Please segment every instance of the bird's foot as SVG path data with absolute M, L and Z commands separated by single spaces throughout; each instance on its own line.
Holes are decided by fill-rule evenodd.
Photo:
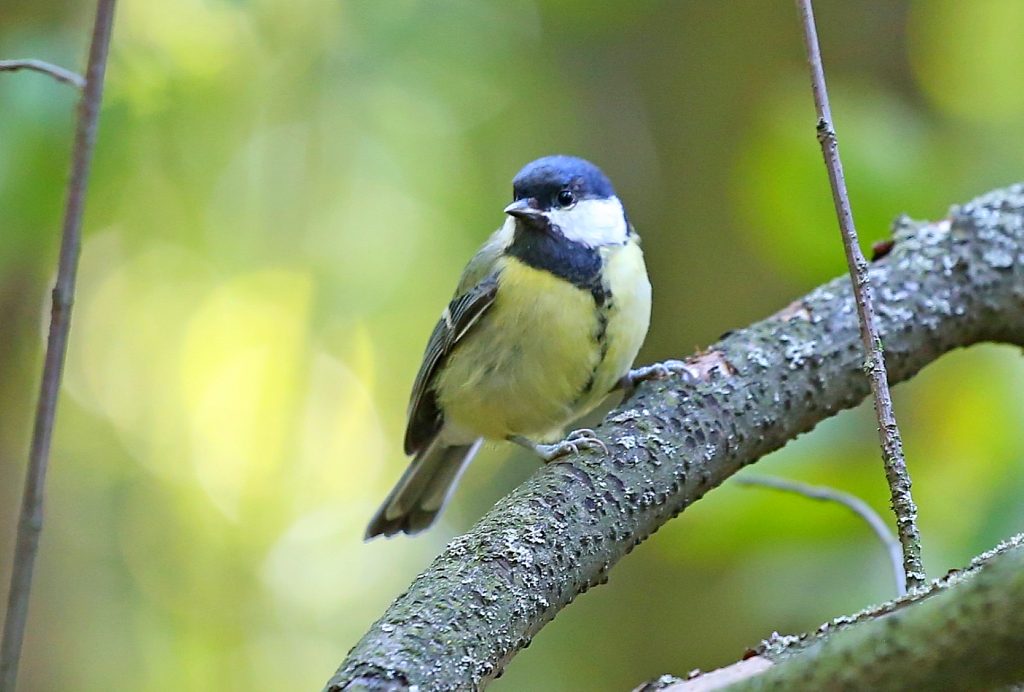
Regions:
M 645 381 L 666 379 L 674 375 L 680 377 L 686 383 L 695 383 L 698 378 L 694 371 L 689 368 L 684 361 L 677 360 L 667 360 L 662 362 L 640 367 L 630 371 L 618 381 L 617 388 L 622 389 L 629 395 L 633 392 L 640 383 Z
M 606 455 L 610 452 L 604 442 L 599 439 L 594 431 L 590 429 L 580 429 L 572 432 L 562 441 L 551 444 L 545 444 L 537 443 L 522 436 L 516 435 L 511 436 L 507 439 L 532 451 L 546 463 L 566 455 L 579 453 L 584 448 L 588 447 L 601 449 Z

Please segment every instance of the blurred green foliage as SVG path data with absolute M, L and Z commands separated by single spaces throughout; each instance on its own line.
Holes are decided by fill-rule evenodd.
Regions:
M 440 526 L 419 538 L 361 543 L 363 525 L 405 464 L 400 445 L 406 396 L 429 330 L 471 251 L 501 220 L 513 173 L 536 156 L 560 151 L 590 157 L 610 173 L 642 234 L 656 296 L 653 326 L 641 360 L 678 356 L 769 313 L 845 268 L 814 132 L 813 112 L 795 12 L 789 3 L 648 1 L 599 7 L 585 2 L 278 0 L 124 1 L 119 9 L 89 204 L 78 296 L 49 484 L 47 521 L 31 613 L 21 689 L 248 690 L 318 689 L 357 638 L 449 538 L 462 531 L 535 467 L 535 461 L 501 446 L 485 451 L 468 474 Z M 625 690 L 651 676 L 727 664 L 773 630 L 799 631 L 892 594 L 888 566 L 871 533 L 841 508 L 727 484 L 660 531 L 613 570 L 610 583 L 569 607 L 516 659 L 494 689 Z M 896 214 L 938 219 L 953 202 L 1023 178 L 1024 11 L 1016 0 L 845 3 L 821 0 L 816 9 L 854 210 L 864 242 L 885 237 Z M 982 347 L 948 356 L 895 393 L 918 500 L 927 568 L 934 577 L 1023 526 L 1024 371 L 1014 348 Z M 0 75 L 0 578 L 6 583 L 57 244 L 75 94 L 39 74 Z M 885 512 L 887 497 L 871 415 L 863 408 L 829 421 L 756 469 L 847 489 Z M 90 23 L 91 3 L 6 0 L 0 10 L 0 57 L 32 57 L 81 66 Z

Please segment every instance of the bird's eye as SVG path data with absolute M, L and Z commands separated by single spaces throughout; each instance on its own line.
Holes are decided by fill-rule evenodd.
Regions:
M 576 196 L 571 190 L 565 189 L 559 192 L 557 196 L 557 202 L 562 208 L 573 206 L 576 202 Z

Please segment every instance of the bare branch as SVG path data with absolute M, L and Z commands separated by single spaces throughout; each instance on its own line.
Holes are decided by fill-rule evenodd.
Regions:
M 872 289 L 868 274 L 868 264 L 860 248 L 845 183 L 836 134 L 834 130 L 812 9 L 811 0 L 796 0 L 802 21 L 814 96 L 818 116 L 817 133 L 828 172 L 853 289 L 866 361 L 865 366 L 873 397 L 886 476 L 890 489 L 892 507 L 896 516 L 897 533 L 902 546 L 906 586 L 909 590 L 924 583 L 926 577 L 921 560 L 920 537 L 916 522 L 917 510 L 911 494 L 911 480 L 906 466 L 900 432 L 896 421 L 890 393 L 881 339 L 875 317 Z
M 857 496 L 824 486 L 816 486 L 776 477 L 747 475 L 736 479 L 736 482 L 743 485 L 758 486 L 796 494 L 811 499 L 838 503 L 854 513 L 870 526 L 885 548 L 892 567 L 897 594 L 901 596 L 906 593 L 905 582 L 905 574 L 902 562 L 901 546 L 880 516 L 866 503 Z
M 740 661 L 713 672 L 690 674 L 685 682 L 667 674 L 636 688 L 636 692 L 706 692 L 721 688 L 724 678 L 729 690 L 792 689 L 864 690 L 887 689 L 1010 689 L 999 686 L 1024 680 L 1024 659 L 1019 655 L 1024 643 L 1024 534 L 1018 534 L 972 560 L 970 564 L 901 597 L 849 616 L 837 617 L 809 633 L 796 636 L 774 634 Z M 750 661 L 760 662 L 755 666 L 745 665 Z
M 768 659 L 760 656 L 753 656 L 749 658 L 718 669 L 706 672 L 698 670 L 691 671 L 685 680 L 666 675 L 637 687 L 632 692 L 714 692 L 762 673 L 775 664 Z
M 98 0 L 88 60 L 84 90 L 80 101 L 65 208 L 56 282 L 52 293 L 51 320 L 17 533 L 7 610 L 0 649 L 0 692 L 14 692 L 28 611 L 33 569 L 43 522 L 43 495 L 56 409 L 67 345 L 81 239 L 81 229 L 86 190 L 95 141 L 115 5 L 115 0 Z
M 85 85 L 85 80 L 81 75 L 56 65 L 35 59 L 13 59 L 11 60 L 0 60 L 0 72 L 8 71 L 31 70 L 46 74 L 50 76 L 59 82 L 73 86 L 81 91 Z
M 842 690 L 885 689 L 996 689 L 1003 685 L 1019 682 L 1024 676 L 1024 658 L 1019 654 L 1024 647 L 1024 550 L 1019 535 L 973 561 L 970 566 L 890 604 L 824 625 L 815 633 L 801 637 L 779 638 L 762 646 L 762 654 L 778 662 L 776 666 L 738 685 L 736 689 L 819 689 Z
M 689 368 L 703 374 L 693 383 L 676 378 L 644 383 L 595 430 L 610 452 L 587 450 L 541 467 L 462 536 L 453 540 L 354 646 L 328 685 L 329 690 L 475 689 L 482 687 L 566 605 L 593 586 L 603 583 L 614 564 L 659 527 L 736 472 L 871 393 L 863 371 L 863 348 L 848 275 L 823 285 L 766 320 L 735 331 L 687 361 Z M 892 251 L 870 267 L 872 282 L 883 299 L 877 313 L 894 383 L 909 378 L 949 350 L 987 341 L 1024 345 L 1024 246 L 1024 186 L 1000 189 L 952 211 L 947 219 L 932 223 L 897 222 Z

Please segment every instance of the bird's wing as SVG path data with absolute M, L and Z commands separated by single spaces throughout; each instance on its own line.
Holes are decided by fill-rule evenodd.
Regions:
M 453 297 L 431 334 L 419 372 L 414 383 L 410 400 L 404 447 L 407 454 L 412 454 L 433 437 L 440 428 L 441 416 L 432 386 L 435 375 L 444 358 L 493 302 L 497 289 L 497 263 L 504 250 L 512 240 L 513 226 L 507 223 L 495 231 L 465 267 Z
M 455 292 L 455 297 L 465 294 L 495 271 L 496 263 L 513 239 L 513 226 L 506 224 L 495 231 L 467 264 L 463 272 Z
M 436 434 L 442 423 L 441 414 L 432 385 L 439 366 L 459 341 L 473 326 L 493 303 L 497 292 L 497 273 L 492 273 L 450 302 L 431 334 L 420 369 L 414 383 L 410 403 L 404 445 L 406 454 L 413 454 Z

